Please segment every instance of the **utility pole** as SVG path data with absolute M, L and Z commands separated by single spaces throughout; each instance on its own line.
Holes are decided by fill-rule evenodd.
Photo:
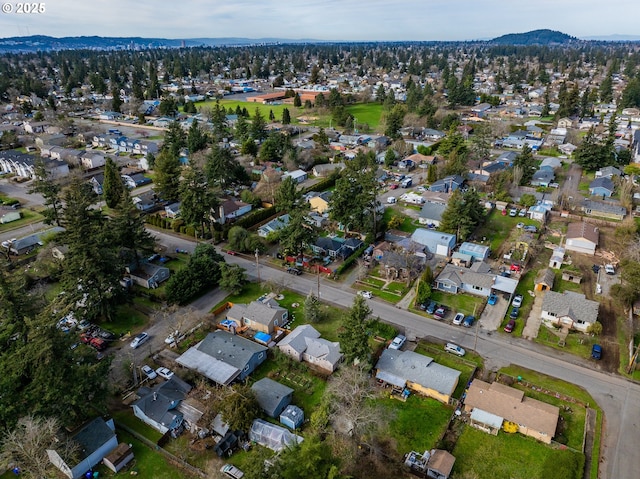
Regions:
M 320 295 L 320 266 L 321 265 L 317 264 L 317 295 L 319 301 Z
M 259 265 L 259 252 L 257 247 L 255 250 L 256 267 L 256 271 L 257 275 L 258 283 L 261 283 Z

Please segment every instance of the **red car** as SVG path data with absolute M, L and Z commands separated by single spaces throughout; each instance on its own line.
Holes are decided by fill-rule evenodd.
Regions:
M 237 253 L 236 252 L 232 250 L 228 250 L 227 253 L 228 254 L 232 256 L 235 256 Z
M 390 190 L 394 190 L 398 188 L 398 184 L 391 184 L 389 187 Z
M 516 320 L 511 319 L 504 328 L 504 331 L 508 333 L 512 333 L 513 329 L 514 330 L 516 322 L 514 321 Z
M 510 266 L 510 270 L 515 272 L 519 272 L 522 270 L 522 266 L 520 264 L 516 263 L 515 263 Z

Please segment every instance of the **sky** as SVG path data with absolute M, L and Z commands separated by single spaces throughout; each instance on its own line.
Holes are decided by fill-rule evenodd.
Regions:
M 640 0 L 314 0 L 50 0 L 42 2 L 44 13 L 18 14 L 18 1 L 1 0 L 0 37 L 36 35 L 63 36 L 133 36 L 177 39 L 235 37 L 333 40 L 337 41 L 468 40 L 493 38 L 508 33 L 516 33 L 545 28 L 561 31 L 579 38 L 618 34 L 639 36 Z

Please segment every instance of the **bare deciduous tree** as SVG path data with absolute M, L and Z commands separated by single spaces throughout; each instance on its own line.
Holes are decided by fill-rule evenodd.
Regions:
M 6 468 L 19 467 L 21 476 L 29 478 L 37 478 L 50 477 L 53 466 L 47 454 L 47 449 L 55 450 L 65 462 L 70 463 L 78 457 L 79 445 L 65 434 L 61 432 L 61 426 L 57 419 L 51 418 L 38 418 L 27 416 L 20 419 L 14 429 L 6 433 L 1 443 L 0 458 L 0 465 Z
M 332 413 L 334 428 L 340 432 L 358 438 L 362 437 L 375 426 L 380 426 L 383 421 L 383 414 L 371 399 L 378 397 L 380 393 L 375 389 L 375 385 L 364 368 L 356 366 L 343 366 L 340 371 L 332 376 L 327 387 L 327 393 L 331 398 L 330 404 L 333 409 Z

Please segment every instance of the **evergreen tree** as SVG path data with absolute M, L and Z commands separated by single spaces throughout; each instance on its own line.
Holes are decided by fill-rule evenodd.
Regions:
M 298 107 L 298 108 L 302 106 L 300 95 L 296 92 L 294 97 L 293 104 L 294 107 Z
M 452 234 L 456 234 L 458 241 L 465 241 L 475 230 L 482 221 L 484 217 L 484 208 L 480 200 L 478 193 L 473 189 L 463 195 L 459 189 L 454 191 L 450 198 L 446 208 L 442 215 L 442 220 L 440 224 L 439 230 Z
M 403 125 L 404 117 L 406 112 L 404 107 L 400 105 L 395 105 L 392 109 L 387 115 L 386 120 L 385 135 L 392 139 L 399 139 L 401 136 L 399 132 Z
M 382 103 L 383 104 L 385 102 L 386 98 L 386 94 L 384 86 L 380 84 L 377 89 L 375 98 L 376 102 Z
M 275 206 L 278 212 L 289 212 L 297 208 L 306 206 L 306 204 L 302 199 L 302 191 L 297 190 L 297 184 L 293 178 L 287 175 L 281 182 L 275 194 Z
M 114 208 L 122 199 L 125 193 L 125 188 L 116 164 L 111 158 L 107 158 L 104 171 L 103 190 L 103 197 L 106 204 L 109 208 Z
M 155 183 L 158 194 L 165 200 L 170 201 L 179 199 L 180 178 L 182 167 L 178 156 L 170 151 L 165 150 L 160 152 L 155 162 Z
M 281 120 L 283 125 L 287 125 L 291 123 L 291 119 L 289 110 L 288 108 L 284 108 L 282 114 L 282 120 Z
M 141 211 L 136 208 L 134 203 L 128 190 L 125 190 L 122 198 L 115 209 L 113 217 L 109 226 L 111 230 L 114 245 L 118 247 L 123 254 L 125 261 L 139 266 L 140 257 L 152 253 L 155 247 L 155 238 L 145 227 L 144 217 Z
M 320 302 L 317 296 L 316 297 L 311 291 L 307 296 L 305 300 L 304 306 L 305 316 L 306 321 L 311 324 L 318 323 L 321 319 L 321 315 Z
M 220 265 L 221 278 L 219 284 L 220 287 L 231 294 L 236 295 L 241 292 L 245 283 L 247 282 L 244 268 L 235 264 L 231 265 L 223 262 Z
M 266 122 L 260 111 L 259 107 L 256 107 L 252 121 L 250 130 L 251 136 L 254 140 L 258 140 L 262 141 L 267 137 L 266 126 Z
M 181 212 L 182 219 L 188 224 L 200 227 L 202 236 L 204 236 L 206 226 L 210 224 L 212 214 L 216 211 L 218 204 L 217 196 L 209 189 L 204 172 L 196 167 L 193 166 L 186 169 L 183 179 L 180 184 Z
M 173 155 L 177 157 L 182 149 L 186 146 L 186 137 L 184 131 L 178 122 L 174 121 L 169 124 L 169 126 L 165 134 L 164 140 L 161 151 L 169 151 Z
M 343 355 L 347 364 L 350 365 L 355 362 L 368 363 L 371 358 L 371 352 L 368 343 L 367 325 L 372 312 L 365 300 L 362 296 L 358 295 L 354 299 L 352 307 L 348 310 L 347 314 L 343 317 L 342 328 L 338 335 Z
M 248 138 L 249 134 L 249 125 L 244 115 L 240 114 L 237 119 L 235 126 L 235 137 L 242 142 Z
M 389 148 L 386 152 L 385 154 L 384 161 L 385 166 L 390 167 L 393 165 L 396 159 L 396 155 L 393 149 Z
M 516 167 L 520 167 L 522 171 L 522 176 L 520 180 L 520 185 L 524 185 L 528 184 L 531 180 L 536 168 L 536 161 L 533 155 L 531 148 L 526 144 L 525 144 L 520 154 L 517 155 L 512 166 Z
M 435 164 L 430 164 L 429 167 L 427 171 L 427 181 L 428 183 L 432 183 L 436 181 L 437 179 L 437 168 Z
M 192 154 L 202 150 L 206 149 L 208 141 L 208 137 L 199 124 L 197 119 L 194 119 L 189 129 L 186 142 L 189 153 Z
M 118 87 L 116 85 L 112 90 L 112 97 L 113 95 L 112 104 L 112 110 L 115 112 L 121 112 L 122 100 L 120 96 L 120 92 Z

